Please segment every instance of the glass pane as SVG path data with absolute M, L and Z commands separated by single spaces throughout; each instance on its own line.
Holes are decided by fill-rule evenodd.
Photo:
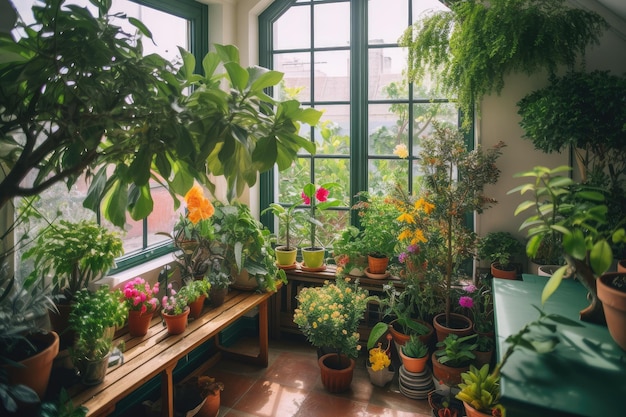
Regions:
M 278 177 L 278 201 L 290 205 L 301 202 L 301 193 L 305 184 L 309 182 L 309 175 L 311 167 L 311 161 L 307 158 L 298 158 L 287 170 L 279 172 Z
M 408 144 L 408 104 L 377 104 L 369 106 L 368 117 L 368 151 L 370 155 L 392 155 L 396 145 L 401 144 Z
M 402 73 L 406 65 L 407 55 L 406 49 L 400 48 L 369 48 L 369 54 L 368 77 L 368 99 L 373 100 L 396 99 L 404 99 L 408 98 L 408 85 Z
M 329 47 L 346 47 L 350 45 L 350 5 L 348 2 L 338 3 L 320 4 L 314 6 L 314 48 Z M 299 28 L 297 34 L 302 30 Z
M 174 202 L 168 191 L 164 187 L 151 188 L 151 193 L 154 204 L 154 209 L 147 219 L 148 227 L 148 246 L 168 241 L 169 237 L 156 233 L 172 233 L 175 224 L 178 219 L 180 214 L 184 214 L 185 209 L 183 204 L 179 205 L 178 211 L 174 210 Z
M 332 189 L 330 196 L 342 202 L 342 207 L 349 207 L 350 201 L 350 183 L 349 179 L 350 167 L 350 162 L 348 158 L 329 159 L 316 159 L 315 164 L 315 184 L 321 184 L 331 182 L 339 183 L 339 186 Z
M 281 100 L 288 97 L 292 97 L 297 99 L 302 102 L 310 102 L 311 98 L 310 90 L 311 78 L 311 68 L 310 59 L 311 55 L 308 53 L 286 53 L 284 54 L 275 54 L 273 58 L 273 69 L 284 73 L 283 80 L 280 91 L 274 91 Z
M 392 43 L 396 43 L 401 34 L 408 25 L 408 5 L 407 0 L 369 0 L 368 7 L 368 26 L 369 36 L 368 38 L 370 43 L 382 43 L 387 44 Z
M 273 48 L 278 50 L 285 49 L 299 49 L 311 47 L 310 36 L 310 7 L 290 7 L 273 25 Z
M 318 52 L 314 53 L 314 70 L 315 76 L 314 83 L 314 101 L 348 101 L 350 98 L 350 76 L 349 78 L 350 56 L 349 51 L 344 51 Z
M 389 159 L 376 159 L 368 161 L 368 189 L 371 194 L 383 196 L 391 192 L 395 183 L 399 180 L 403 187 L 407 188 L 408 168 L 409 160 Z
M 444 124 L 454 127 L 458 126 L 458 110 L 453 103 L 441 103 L 437 104 L 434 103 L 430 104 L 415 104 L 414 106 L 413 145 L 413 155 L 417 156 L 421 149 L 419 145 L 421 138 L 432 133 L 433 130 L 432 121 L 436 120 Z
M 413 8 L 412 21 L 414 22 L 426 14 L 432 13 L 438 11 L 445 11 L 450 9 L 439 0 L 413 0 Z
M 316 155 L 322 155 L 338 154 L 345 155 L 349 155 L 350 151 L 350 106 L 346 105 L 327 105 L 316 109 L 323 111 L 323 115 L 315 129 Z

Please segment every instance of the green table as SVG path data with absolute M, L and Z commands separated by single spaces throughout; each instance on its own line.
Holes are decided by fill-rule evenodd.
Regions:
M 626 353 L 617 346 L 610 336 L 606 327 L 580 322 L 584 327 L 557 326 L 561 342 L 554 351 L 542 355 L 523 349 L 518 349 L 509 359 L 502 371 L 501 385 L 502 403 L 507 409 L 507 417 L 528 416 L 591 416 L 595 417 L 626 416 Z M 516 333 L 526 324 L 538 318 L 538 313 L 531 305 L 541 306 L 541 292 L 546 281 L 545 277 L 523 274 L 523 281 L 493 279 L 495 323 L 497 335 L 497 358 L 501 358 L 508 345 L 504 340 L 510 335 Z M 557 313 L 568 318 L 578 320 L 578 312 L 588 304 L 585 288 L 576 280 L 565 280 L 543 307 L 546 313 Z

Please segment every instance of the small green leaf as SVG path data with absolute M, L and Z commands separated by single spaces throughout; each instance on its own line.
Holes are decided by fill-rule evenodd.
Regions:
M 590 260 L 590 264 L 593 270 L 597 275 L 601 275 L 609 269 L 612 263 L 613 259 L 612 249 L 609 244 L 605 239 L 601 239 L 593 245 L 589 255 Z
M 542 305 L 546 304 L 545 303 L 558 287 L 562 280 L 564 275 L 568 268 L 567 266 L 562 266 L 553 274 L 545 285 L 542 292 L 541 301 Z

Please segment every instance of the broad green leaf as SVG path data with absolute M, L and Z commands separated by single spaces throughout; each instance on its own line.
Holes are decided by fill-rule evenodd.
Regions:
M 261 91 L 265 88 L 276 86 L 282 79 L 284 74 L 282 72 L 274 71 L 270 71 L 264 68 L 255 66 L 248 69 L 250 75 L 250 79 L 253 81 L 250 90 L 254 92 Z
M 219 56 L 215 53 L 208 53 L 203 59 L 202 64 L 205 75 L 208 78 L 210 78 L 218 67 L 221 61 L 220 62 Z
M 546 283 L 542 292 L 541 301 L 542 305 L 546 304 L 545 303 L 558 287 L 560 284 L 568 268 L 567 266 L 562 266 L 550 277 L 547 283 Z
M 106 174 L 106 167 L 102 167 L 94 176 L 90 184 L 88 192 L 83 202 L 83 206 L 92 210 L 96 212 L 98 207 L 104 191 L 105 189 L 107 179 Z
M 134 183 L 140 186 L 147 184 L 150 178 L 152 161 L 152 150 L 147 146 L 143 146 L 145 147 L 140 148 L 131 164 L 129 168 Z
M 605 198 L 603 194 L 599 192 L 593 191 L 580 191 L 576 193 L 576 196 L 584 199 L 597 202 L 601 202 L 605 200 Z
M 612 249 L 609 244 L 605 239 L 601 239 L 593 245 L 589 255 L 590 263 L 592 269 L 597 275 L 601 275 L 609 269 L 612 263 L 613 259 Z
M 221 60 L 225 63 L 234 62 L 238 64 L 240 61 L 238 48 L 233 45 L 214 44 L 215 49 Z
M 116 226 L 123 228 L 126 221 L 126 211 L 128 194 L 126 189 L 122 185 L 119 180 L 114 183 L 112 188 L 105 196 L 103 200 L 103 211 L 107 219 Z
M 566 253 L 579 260 L 583 260 L 586 258 L 587 250 L 585 238 L 581 230 L 576 229 L 571 233 L 563 235 L 563 247 Z
M 514 213 L 514 215 L 518 215 L 519 213 L 524 211 L 527 210 L 527 209 L 535 206 L 536 202 L 531 200 L 527 200 L 529 201 L 525 201 L 519 204 Z
M 150 191 L 150 185 L 145 185 L 141 187 L 135 187 L 136 190 L 138 190 L 138 195 L 136 199 L 129 206 L 131 216 L 134 220 L 138 220 L 146 218 L 153 210 L 154 203 Z
M 130 23 L 137 28 L 138 28 L 143 35 L 153 40 L 153 36 L 150 30 L 139 20 L 135 18 L 129 16 L 128 19 L 129 23 Z
M 234 87 L 240 91 L 244 91 L 247 85 L 249 79 L 249 75 L 247 71 L 241 66 L 235 62 L 227 62 L 224 66 Z

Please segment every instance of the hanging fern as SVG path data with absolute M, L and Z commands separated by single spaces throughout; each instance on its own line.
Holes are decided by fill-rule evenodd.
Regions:
M 608 26 L 602 17 L 593 12 L 566 7 L 565 0 L 465 0 L 449 2 L 450 10 L 433 13 L 418 21 L 404 32 L 399 41 L 400 45 L 408 48 L 408 65 L 407 76 L 410 81 L 418 83 L 431 79 L 435 83 L 437 91 L 452 97 L 456 96 L 461 109 L 469 113 L 473 108 L 473 103 L 490 93 L 500 93 L 504 85 L 504 75 L 519 72 L 531 74 L 543 69 L 553 74 L 559 65 L 574 68 L 578 57 L 583 55 L 587 45 L 598 43 L 600 35 Z

